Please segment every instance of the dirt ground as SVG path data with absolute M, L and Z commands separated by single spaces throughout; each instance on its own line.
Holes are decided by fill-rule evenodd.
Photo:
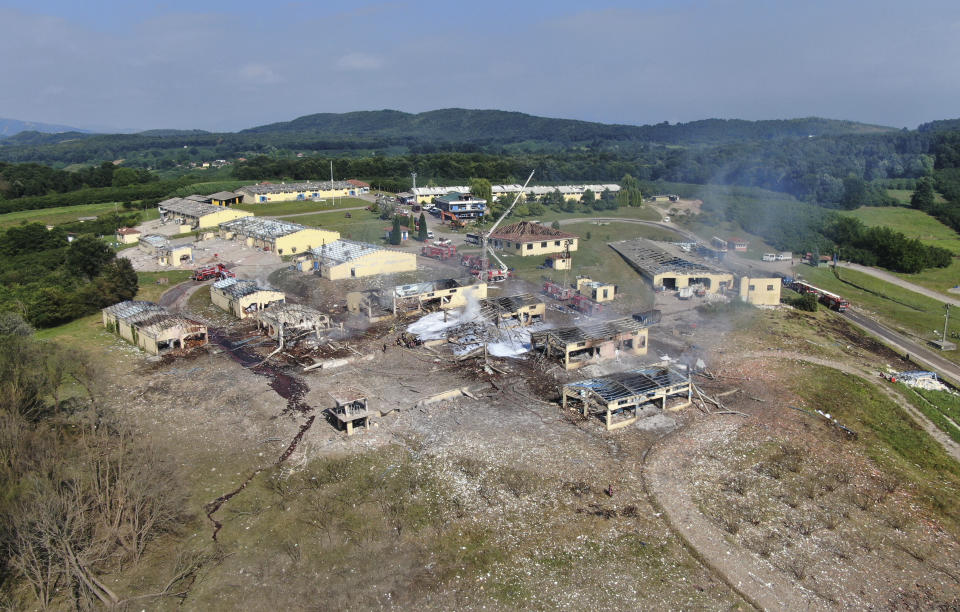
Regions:
M 859 492 L 875 500 L 884 489 L 869 458 L 840 441 L 824 424 L 789 407 L 794 400 L 781 386 L 795 374 L 789 361 L 746 353 L 771 348 L 774 341 L 757 333 L 739 349 L 730 342 L 746 333 L 734 317 L 709 319 L 694 309 L 700 302 L 657 296 L 665 320 L 651 330 L 650 354 L 592 365 L 571 373 L 530 359 L 458 360 L 444 351 L 397 346 L 395 339 L 408 322 L 388 321 L 372 325 L 343 311 L 345 292 L 378 284 L 386 287 L 420 280 L 464 276 L 461 266 L 421 259 L 418 272 L 389 278 L 331 283 L 257 258 L 257 252 L 219 250 L 213 251 L 262 273 L 270 284 L 344 322 L 347 332 L 324 339 L 314 351 L 291 348 L 258 366 L 275 348 L 248 324 L 205 313 L 215 328 L 213 344 L 184 357 L 149 360 L 133 355 L 110 393 L 114 407 L 134 417 L 144 432 L 174 448 L 189 480 L 189 532 L 180 534 L 128 583 L 131 590 L 156 584 L 178 546 L 215 547 L 220 555 L 191 589 L 183 604 L 194 609 L 303 607 L 308 600 L 321 609 L 392 608 L 453 609 L 581 608 L 598 609 L 746 609 L 753 602 L 773 608 L 925 608 L 957 601 L 958 543 L 951 534 L 928 520 L 904 521 L 893 510 L 910 498 L 898 490 L 861 510 Z M 556 404 L 561 383 L 691 354 L 703 355 L 714 378 L 698 380 L 707 395 L 724 394 L 724 407 L 740 414 L 714 415 L 718 407 L 705 403 L 677 412 L 648 411 L 634 426 L 614 432 Z M 349 439 L 322 416 L 338 389 L 361 390 L 381 417 Z M 888 358 L 871 344 L 812 349 L 820 358 L 860 355 L 866 361 Z M 411 505 L 394 504 L 375 492 L 411 469 L 419 478 L 396 492 Z M 772 477 L 768 466 L 791 448 L 808 449 L 798 468 Z M 533 285 L 513 280 L 490 291 L 493 296 L 538 291 Z M 552 303 L 547 318 L 557 325 L 584 320 Z M 469 394 L 428 404 L 431 395 L 466 387 Z M 770 312 L 769 325 L 799 325 L 778 312 Z M 335 361 L 339 366 L 303 371 L 304 364 Z M 620 304 L 604 316 L 630 312 L 631 304 Z M 337 482 L 358 483 L 328 496 Z M 189 292 L 173 304 L 190 309 Z M 361 462 L 355 476 L 342 462 Z

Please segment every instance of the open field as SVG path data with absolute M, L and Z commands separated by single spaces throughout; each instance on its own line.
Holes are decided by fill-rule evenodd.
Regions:
M 0 215 L 0 229 L 27 223 L 41 223 L 49 225 L 56 225 L 76 221 L 81 217 L 96 216 L 114 212 L 115 209 L 126 213 L 120 203 L 103 203 L 32 210 L 12 212 Z M 146 220 L 158 218 L 158 212 L 154 207 L 147 210 L 140 210 L 141 220 Z
M 947 293 L 949 289 L 960 285 L 960 259 L 955 257 L 950 266 L 943 268 L 931 268 L 915 274 L 907 274 L 897 273 L 897 275 L 909 281 L 932 290 L 943 293 Z
M 278 216 L 317 212 L 328 210 L 337 210 L 345 208 L 364 207 L 370 206 L 370 202 L 357 198 L 347 197 L 343 198 L 329 199 L 324 202 L 302 201 L 291 201 L 257 204 L 238 204 L 235 208 L 252 212 L 257 216 Z M 293 218 L 293 222 L 302 222 L 298 219 Z
M 902 204 L 909 204 L 913 194 L 913 190 L 887 189 L 886 191 L 888 195 L 892 197 Z M 946 201 L 940 194 L 935 192 L 935 201 L 939 203 L 945 203 Z
M 928 214 L 918 210 L 901 207 L 862 207 L 855 210 L 845 213 L 858 219 L 869 227 L 884 226 L 902 233 L 911 238 L 916 238 L 925 244 L 945 248 L 956 254 L 960 254 L 960 236 L 953 230 Z

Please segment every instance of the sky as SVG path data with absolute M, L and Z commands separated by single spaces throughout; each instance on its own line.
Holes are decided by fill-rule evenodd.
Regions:
M 960 2 L 953 0 L 659 0 L 574 2 L 570 0 L 403 1 L 369 2 L 360 1 L 166 0 L 3 0 L 0 13 L 0 116 L 104 131 L 170 128 L 230 131 L 314 113 L 388 109 L 416 112 L 452 107 L 510 110 L 545 116 L 637 125 L 714 118 L 769 119 L 817 116 L 912 128 L 925 121 L 960 117 Z

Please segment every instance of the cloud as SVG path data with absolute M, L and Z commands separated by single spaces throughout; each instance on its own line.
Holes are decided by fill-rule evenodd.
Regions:
M 379 70 L 384 64 L 383 59 L 378 56 L 360 52 L 353 52 L 340 57 L 335 64 L 337 69 L 343 71 L 372 71 Z
M 254 62 L 245 64 L 238 69 L 238 74 L 241 79 L 252 82 L 270 84 L 284 82 L 283 77 L 277 73 L 269 66 L 263 63 Z

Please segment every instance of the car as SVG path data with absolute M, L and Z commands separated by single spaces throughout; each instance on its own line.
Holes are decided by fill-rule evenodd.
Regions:
M 432 230 L 428 230 L 426 234 L 427 238 L 429 239 L 433 239 L 435 236 L 433 231 Z
M 671 222 L 671 217 L 669 216 L 664 216 L 662 221 L 668 223 Z

